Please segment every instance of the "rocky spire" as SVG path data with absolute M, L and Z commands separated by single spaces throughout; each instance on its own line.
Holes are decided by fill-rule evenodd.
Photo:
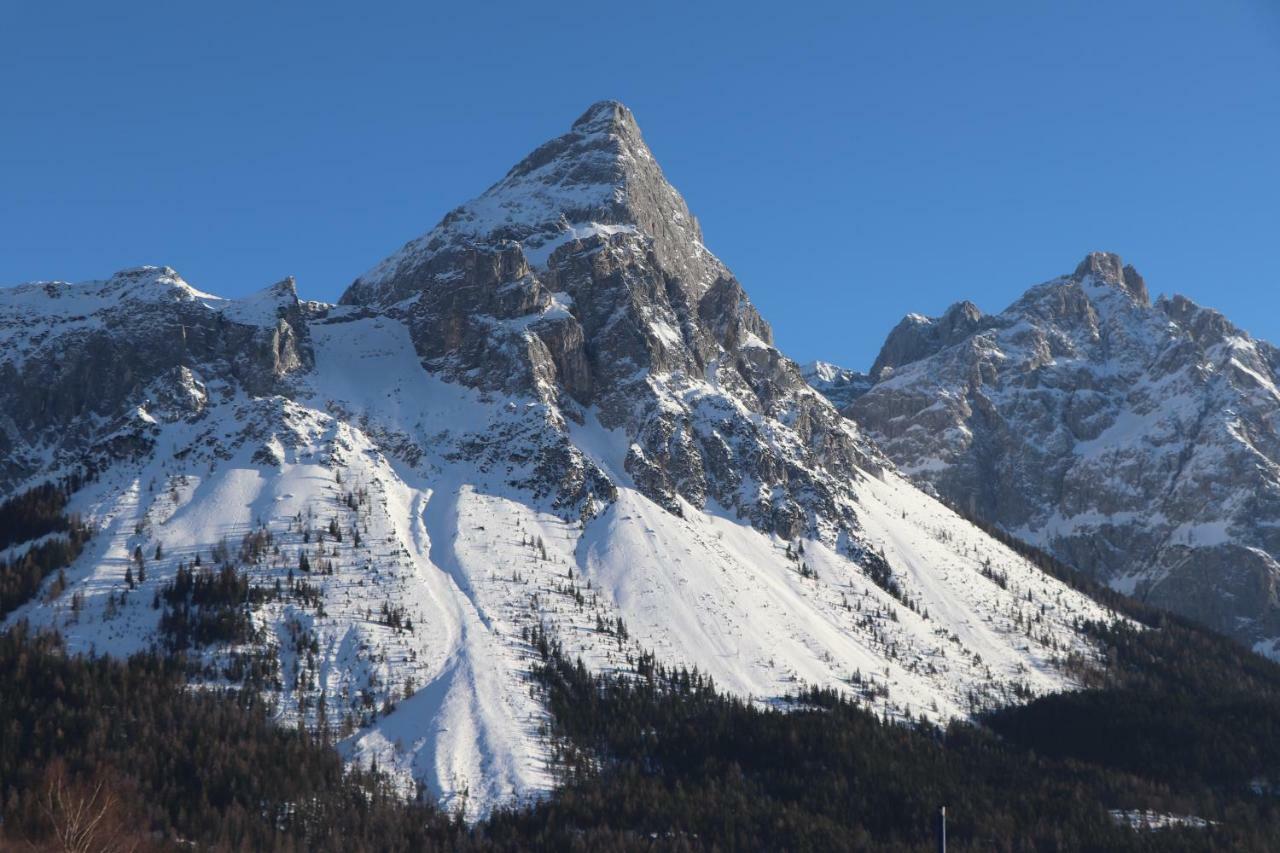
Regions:
M 1150 305 L 1150 299 L 1144 280 L 1132 265 L 1124 265 L 1119 255 L 1107 252 L 1091 252 L 1078 265 L 1072 277 L 1078 281 L 1083 281 L 1087 276 L 1099 283 L 1110 285 L 1119 288 L 1141 305 Z
M 984 313 L 973 303 L 965 299 L 949 307 L 940 318 L 931 318 L 916 314 L 908 315 L 890 332 L 872 368 L 870 376 L 877 381 L 887 377 L 894 369 L 929 356 L 965 338 L 983 327 Z
M 625 133 L 639 137 L 639 129 L 632 113 L 626 106 L 615 100 L 603 100 L 591 105 L 573 124 L 571 129 L 585 133 L 590 133 L 603 131 L 620 134 Z

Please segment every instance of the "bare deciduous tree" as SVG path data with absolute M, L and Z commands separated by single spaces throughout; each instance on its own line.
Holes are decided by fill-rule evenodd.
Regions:
M 85 784 L 70 778 L 64 765 L 55 762 L 46 773 L 46 787 L 42 811 L 53 828 L 54 848 L 70 853 L 132 853 L 139 848 L 138 838 L 129 830 L 123 817 L 121 800 L 101 777 Z

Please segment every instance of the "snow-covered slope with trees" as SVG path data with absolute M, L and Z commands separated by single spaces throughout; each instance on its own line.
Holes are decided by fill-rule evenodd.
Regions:
M 156 644 L 185 650 L 201 663 L 196 684 L 252 683 L 276 703 L 279 720 L 328 730 L 349 759 L 386 768 L 468 814 L 546 791 L 556 779 L 545 708 L 528 674 L 544 643 L 557 642 L 591 669 L 643 673 L 649 659 L 708 672 L 720 688 L 769 703 L 805 684 L 839 687 L 890 716 L 944 719 L 1072 686 L 1071 665 L 1094 656 L 1079 624 L 1112 614 L 1048 576 L 912 486 L 771 344 L 771 333 L 731 274 L 702 244 L 696 221 L 662 175 L 626 108 L 610 101 L 593 106 L 566 135 L 541 147 L 483 195 L 359 279 L 337 307 L 299 301 L 290 280 L 241 301 L 199 293 L 166 267 L 125 271 L 105 282 L 32 284 L 0 293 L 1 497 L 75 470 L 89 477 L 68 506 L 96 531 L 78 561 L 7 618 L 58 627 L 76 650 L 124 654 Z

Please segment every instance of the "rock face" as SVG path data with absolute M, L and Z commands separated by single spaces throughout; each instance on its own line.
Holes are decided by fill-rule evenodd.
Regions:
M 1280 632 L 1280 433 L 1280 351 L 1233 326 L 1220 314 L 1178 296 L 1151 303 L 1143 277 L 1113 254 L 1093 253 L 1071 274 L 1034 287 L 1001 314 L 987 317 L 965 302 L 938 318 L 907 317 L 890 335 L 872 373 L 880 381 L 843 407 L 906 473 L 947 500 L 1055 553 L 1058 557 L 1120 589 L 1204 622 L 1270 653 Z
M 886 378 L 897 367 L 925 358 L 964 339 L 987 325 L 983 314 L 972 302 L 965 301 L 952 305 L 940 318 L 930 318 L 915 314 L 908 315 L 891 332 L 873 365 L 870 376 L 875 380 Z
M 287 391 L 290 377 L 313 363 L 305 312 L 290 278 L 244 299 L 230 302 L 193 289 L 170 268 L 144 267 L 119 272 L 109 280 L 76 284 L 43 281 L 0 292 L 0 490 L 4 491 L 42 471 L 88 462 L 109 462 L 113 455 L 146 447 L 146 433 L 125 429 L 126 421 L 171 420 L 201 412 L 211 386 L 221 393 L 273 394 Z
M 646 495 L 677 514 L 683 501 L 701 508 L 710 500 L 748 516 L 757 527 L 791 537 L 823 528 L 830 535 L 855 525 L 839 498 L 858 466 L 875 470 L 876 454 L 808 387 L 798 368 L 772 347 L 772 333 L 730 271 L 704 247 L 698 223 L 652 157 L 629 110 L 614 101 L 593 105 L 564 135 L 538 148 L 483 195 L 449 213 L 438 226 L 356 280 L 341 301 L 404 317 L 427 367 L 475 388 L 508 393 L 536 392 L 553 423 L 580 420 L 582 407 L 594 407 L 607 428 L 624 430 L 630 445 L 625 469 Z

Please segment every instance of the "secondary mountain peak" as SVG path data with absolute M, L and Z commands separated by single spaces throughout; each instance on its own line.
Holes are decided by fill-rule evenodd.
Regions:
M 1120 289 L 1141 305 L 1150 305 L 1150 298 L 1143 278 L 1132 265 L 1125 265 L 1118 254 L 1107 252 L 1091 252 L 1080 262 L 1071 278 L 1081 282 L 1088 278 L 1099 284 L 1106 284 Z
M 897 465 L 925 487 L 1118 589 L 1200 620 L 1271 655 L 1280 656 L 1280 542 L 1275 535 L 1280 499 L 1280 432 L 1275 425 L 1280 392 L 1280 351 L 1245 334 L 1220 314 L 1178 295 L 1151 304 L 1143 278 L 1116 254 L 1095 251 L 1072 272 L 1033 287 L 1004 311 L 984 318 L 953 309 L 946 318 L 907 318 L 889 335 L 873 373 L 874 385 L 860 393 L 838 396 L 819 377 L 811 382 L 838 403 Z
M 179 277 L 175 269 L 167 266 L 142 265 L 119 270 L 110 277 L 114 281 L 162 279 L 163 278 L 178 279 Z
M 873 365 L 870 376 L 877 380 L 887 377 L 894 370 L 903 365 L 928 356 L 963 339 L 983 327 L 984 316 L 982 311 L 972 302 L 966 300 L 952 304 L 941 317 L 933 318 L 917 314 L 909 314 L 891 331 Z

